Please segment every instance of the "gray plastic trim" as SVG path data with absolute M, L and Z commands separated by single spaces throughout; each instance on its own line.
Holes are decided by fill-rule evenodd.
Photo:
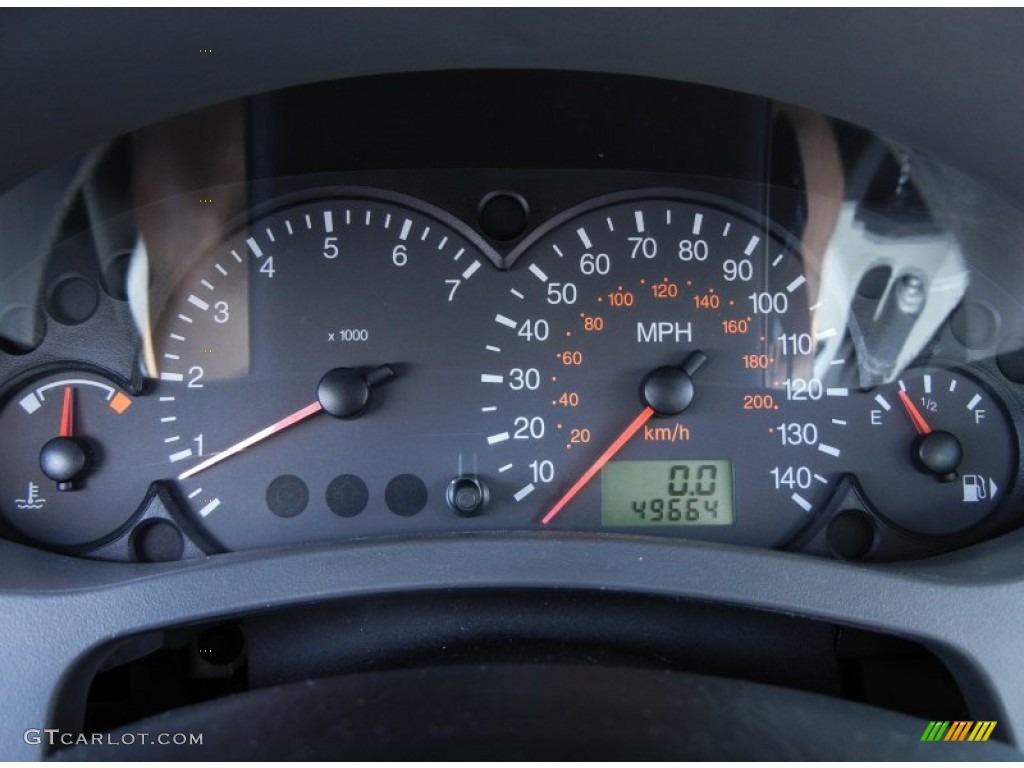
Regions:
M 1024 666 L 1019 663 L 1018 639 L 1024 631 L 1024 567 L 1017 553 L 1024 542 L 1024 532 L 953 555 L 901 566 L 869 567 L 776 552 L 628 537 L 521 534 L 356 542 L 330 547 L 221 555 L 180 564 L 129 565 L 83 561 L 0 542 L 0 617 L 0 679 L 4 680 L 5 700 L 0 712 L 0 754 L 5 758 L 39 758 L 41 747 L 25 744 L 23 731 L 51 725 L 58 691 L 73 672 L 90 663 L 98 646 L 128 634 L 269 609 L 361 596 L 429 590 L 489 588 L 582 589 L 664 595 L 720 602 L 821 619 L 894 634 L 928 643 L 963 681 L 976 681 L 966 692 L 969 700 L 995 702 L 996 712 L 985 706 L 985 719 L 998 719 L 1002 738 L 1018 739 L 1024 731 Z

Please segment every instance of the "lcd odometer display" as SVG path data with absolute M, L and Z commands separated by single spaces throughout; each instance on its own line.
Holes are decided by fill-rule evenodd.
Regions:
M 733 475 L 732 462 L 724 460 L 704 460 L 700 461 L 611 461 L 602 469 L 602 524 L 607 527 L 631 527 L 653 525 L 729 525 L 733 523 Z

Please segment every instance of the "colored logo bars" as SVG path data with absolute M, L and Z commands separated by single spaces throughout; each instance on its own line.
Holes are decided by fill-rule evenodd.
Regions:
M 988 740 L 997 724 L 997 721 L 931 721 L 928 725 L 920 739 L 922 742 L 927 741 L 975 741 L 980 742 Z

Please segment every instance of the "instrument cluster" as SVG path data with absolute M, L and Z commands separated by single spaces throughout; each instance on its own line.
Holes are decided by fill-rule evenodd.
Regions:
M 247 111 L 223 106 L 187 119 L 228 140 L 238 132 L 247 152 L 217 153 L 221 177 L 197 189 L 191 175 L 212 149 L 175 146 L 182 125 L 152 127 L 99 155 L 35 277 L 33 301 L 9 305 L 3 319 L 0 510 L 4 534 L 38 546 L 107 559 L 167 560 L 214 552 L 383 536 L 522 531 L 686 538 L 856 560 L 904 560 L 962 547 L 1018 525 L 1021 370 L 1017 340 L 1024 316 L 999 262 L 970 248 L 970 232 L 945 209 L 930 161 L 828 121 L 798 120 L 760 100 L 698 89 L 694 96 L 724 108 L 762 145 L 734 169 L 723 159 L 715 175 L 694 174 L 700 146 L 671 169 L 519 167 L 501 170 L 467 158 L 466 167 L 335 170 L 328 155 L 314 176 L 292 133 L 311 130 L 301 117 L 325 101 L 305 89 L 254 98 Z M 823 136 L 832 140 L 833 155 L 808 165 Z M 717 137 L 719 157 L 742 144 L 730 135 Z M 818 178 L 830 163 L 845 185 Z

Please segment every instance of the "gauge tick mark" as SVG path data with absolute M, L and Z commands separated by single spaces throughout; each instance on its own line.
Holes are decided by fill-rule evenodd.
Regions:
M 199 513 L 202 517 L 206 517 L 219 507 L 220 503 L 220 500 L 215 498 L 208 503 L 199 510 Z
M 187 301 L 194 306 L 198 308 L 202 311 L 209 311 L 209 304 L 195 295 L 192 294 L 188 296 Z
M 535 490 L 535 486 L 533 483 L 529 483 L 514 494 L 513 497 L 516 502 L 520 502 L 521 501 L 528 496 Z
M 787 284 L 786 291 L 791 294 L 806 282 L 804 275 L 800 275 L 788 285 Z

